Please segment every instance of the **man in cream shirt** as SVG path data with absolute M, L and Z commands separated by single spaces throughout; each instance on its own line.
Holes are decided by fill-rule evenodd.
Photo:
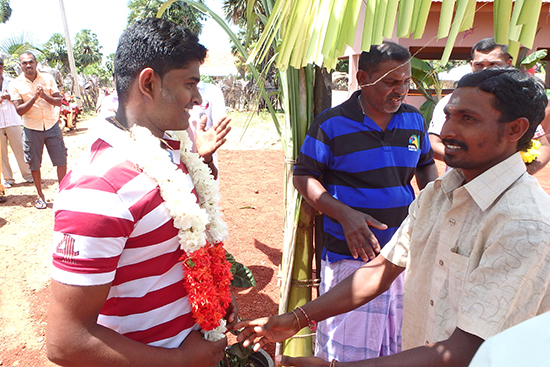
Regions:
M 355 308 L 369 301 L 385 290 L 398 275 L 405 270 L 403 334 L 403 352 L 382 358 L 345 363 L 337 363 L 337 367 L 376 366 L 467 366 L 484 340 L 528 319 L 550 310 L 550 197 L 527 172 L 519 151 L 526 147 L 543 117 L 547 101 L 543 86 L 532 77 L 514 69 L 489 69 L 462 77 L 445 111 L 447 118 L 440 135 L 445 146 L 445 162 L 454 169 L 427 185 L 410 207 L 408 216 L 378 257 L 361 268 L 329 292 L 302 307 L 304 311 L 238 323 L 235 328 L 245 327 L 238 338 L 247 345 L 257 340 L 256 349 L 267 342 L 286 339 L 308 324 Z M 300 358 L 283 357 L 281 361 L 284 366 L 328 366 L 327 362 L 312 357 Z
M 53 107 L 61 105 L 61 97 L 55 81 L 49 74 L 44 74 L 37 71 L 37 63 L 34 55 L 29 52 L 24 52 L 19 57 L 21 67 L 23 71 L 10 85 L 10 97 L 16 107 L 17 113 L 22 116 L 24 129 L 24 142 L 25 160 L 29 165 L 37 192 L 38 198 L 34 204 L 37 209 L 43 209 L 47 207 L 41 184 L 41 174 L 40 170 L 44 145 L 46 146 L 53 165 L 57 167 L 58 180 L 60 183 L 66 173 L 67 165 L 67 152 L 58 123 L 58 115 Z

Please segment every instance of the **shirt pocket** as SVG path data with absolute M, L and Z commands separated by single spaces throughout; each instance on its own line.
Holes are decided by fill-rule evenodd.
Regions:
M 463 255 L 457 253 L 454 248 L 449 251 L 447 260 L 449 265 L 448 269 L 449 287 L 448 295 L 450 304 L 454 311 L 458 311 L 459 300 L 462 298 L 462 294 L 467 273 L 469 258 Z

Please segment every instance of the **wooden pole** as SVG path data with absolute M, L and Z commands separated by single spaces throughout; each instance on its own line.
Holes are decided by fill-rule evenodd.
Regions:
M 63 0 L 59 0 L 60 11 L 65 33 L 65 37 L 67 49 L 70 70 L 73 81 L 73 91 L 76 97 L 76 101 L 79 106 L 82 106 L 82 102 L 80 88 L 78 82 L 77 74 L 75 64 L 74 57 L 70 35 L 65 11 L 64 2 Z

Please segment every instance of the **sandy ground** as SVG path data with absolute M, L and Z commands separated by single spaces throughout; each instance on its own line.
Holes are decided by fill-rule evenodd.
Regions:
M 56 171 L 52 166 L 48 155 L 44 154 L 42 172 L 44 193 L 48 202 L 48 209 L 36 210 L 32 204 L 36 198 L 34 184 L 23 184 L 15 159 L 11 156 L 10 161 L 17 184 L 6 190 L 8 201 L 0 206 L 0 299 L 0 366 L 54 366 L 45 358 L 45 336 L 46 316 L 49 293 L 49 268 L 51 261 L 51 238 L 53 227 L 53 202 L 58 185 Z M 245 317 L 257 317 L 277 313 L 278 289 L 276 285 L 277 266 L 280 262 L 282 238 L 282 186 L 284 157 L 274 129 L 257 129 L 253 127 L 248 129 L 243 139 L 238 128 L 229 135 L 227 143 L 219 153 L 222 199 L 225 215 L 232 234 L 225 245 L 235 258 L 251 267 L 256 275 L 258 287 L 247 290 L 236 289 L 238 300 L 242 297 L 251 305 L 243 305 L 242 312 Z M 79 124 L 79 130 L 75 132 L 65 132 L 64 137 L 69 154 L 68 169 L 73 166 L 86 147 L 89 120 Z M 257 181 L 257 170 L 261 170 L 265 180 Z M 264 225 L 257 226 L 263 220 L 269 224 L 267 230 Z

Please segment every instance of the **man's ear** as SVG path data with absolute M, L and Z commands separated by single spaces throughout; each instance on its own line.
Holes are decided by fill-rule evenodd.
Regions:
M 356 79 L 358 83 L 359 87 L 360 87 L 363 85 L 368 83 L 368 74 L 364 71 L 359 69 L 356 75 Z
M 157 73 L 156 74 L 152 68 L 145 68 L 139 73 L 138 80 L 138 87 L 142 95 L 153 100 L 155 92 L 159 89 L 160 91 L 160 79 Z
M 517 119 L 507 123 L 508 127 L 506 137 L 507 140 L 511 142 L 516 142 L 521 139 L 529 127 L 529 120 L 525 117 L 521 117 Z

